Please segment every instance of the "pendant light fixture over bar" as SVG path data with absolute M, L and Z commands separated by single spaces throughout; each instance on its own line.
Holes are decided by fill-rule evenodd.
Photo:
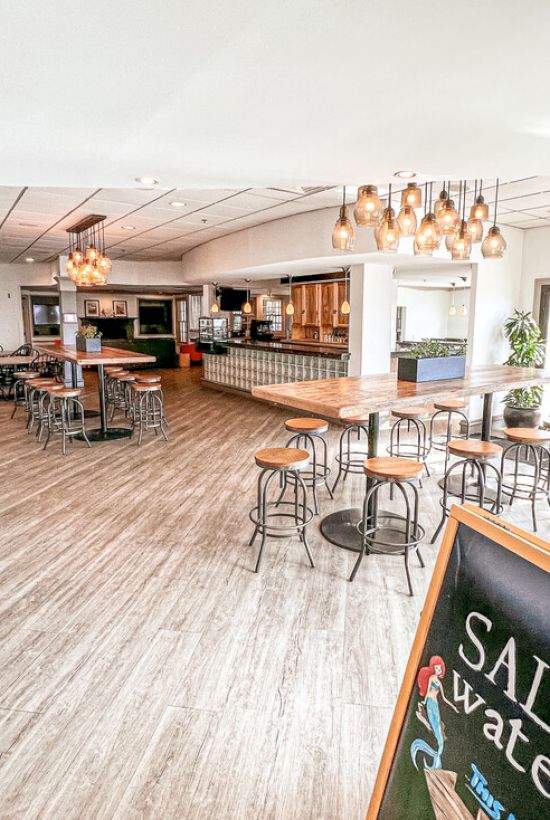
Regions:
M 493 226 L 489 230 L 482 244 L 481 248 L 482 254 L 485 259 L 498 258 L 502 258 L 507 246 L 503 236 L 501 234 L 500 230 L 496 224 L 497 218 L 497 214 L 499 187 L 499 178 L 496 182 L 494 214 Z
M 448 311 L 448 315 L 451 316 L 455 316 L 457 313 L 457 311 L 455 303 L 455 290 L 456 284 L 454 281 L 452 284 L 452 289 L 453 287 L 452 293 L 451 304 Z
M 479 218 L 473 215 L 477 198 L 477 180 L 475 181 L 474 196 L 474 204 L 470 210 L 470 216 L 467 223 L 471 238 L 472 243 L 477 243 L 481 242 L 483 235 L 483 223 Z
M 289 275 L 290 294 L 290 298 L 285 308 L 285 312 L 287 316 L 293 316 L 295 312 L 294 305 L 292 299 L 292 275 Z
M 392 193 L 392 186 L 390 183 L 388 193 L 388 206 L 384 210 L 381 218 L 377 242 L 378 250 L 387 253 L 393 253 L 397 251 L 400 237 L 400 227 L 395 215 L 395 212 L 391 205 Z
M 92 287 L 106 284 L 108 275 L 112 269 L 112 260 L 106 255 L 105 248 L 104 226 L 105 216 L 90 215 L 68 229 L 70 240 L 70 252 L 66 262 L 66 271 L 69 278 L 81 287 Z
M 218 291 L 218 283 L 213 281 L 215 299 L 210 308 L 210 312 L 215 314 L 219 313 L 220 308 L 218 300 L 219 296 Z
M 344 274 L 345 278 L 344 287 L 344 298 L 340 307 L 340 311 L 342 315 L 349 315 L 351 310 L 350 306 L 349 297 L 350 273 L 350 267 L 343 269 Z
M 358 226 L 369 226 L 373 227 L 377 225 L 380 218 L 380 214 L 382 206 L 378 193 L 377 185 L 365 185 L 358 188 L 358 196 L 353 212 L 355 221 Z
M 346 186 L 343 186 L 343 202 L 340 210 L 340 214 L 335 224 L 332 235 L 332 245 L 335 250 L 350 251 L 353 249 L 354 241 L 354 230 L 351 222 L 347 215 L 346 196 Z
M 465 303 L 465 297 L 466 285 L 467 277 L 463 276 L 461 278 L 463 282 L 463 289 L 462 287 L 463 295 L 463 300 L 461 305 L 458 310 L 458 315 L 463 317 L 467 316 L 468 312 Z
M 244 279 L 247 284 L 247 298 L 242 308 L 243 313 L 248 315 L 252 313 L 252 306 L 250 302 L 250 289 L 249 287 L 250 279 Z

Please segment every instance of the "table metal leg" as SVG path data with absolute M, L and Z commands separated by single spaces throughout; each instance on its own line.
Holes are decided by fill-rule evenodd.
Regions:
M 482 422 L 481 439 L 485 441 L 491 441 L 493 406 L 493 393 L 486 393 L 484 396 Z
M 87 437 L 91 442 L 107 441 L 131 437 L 133 432 L 132 428 L 125 427 L 109 428 L 107 422 L 107 413 L 105 387 L 104 366 L 100 364 L 98 367 L 98 389 L 101 427 L 95 429 L 87 430 Z M 75 438 L 81 438 L 79 435 Z

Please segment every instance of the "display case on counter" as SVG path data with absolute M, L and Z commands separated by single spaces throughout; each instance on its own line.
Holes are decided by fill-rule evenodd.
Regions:
M 231 340 L 226 343 L 226 353 L 206 353 L 203 358 L 203 378 L 206 383 L 247 391 L 258 385 L 336 378 L 347 376 L 349 355 L 347 351 L 336 346 L 310 345 L 301 346 L 294 343 L 276 342 L 260 342 Z

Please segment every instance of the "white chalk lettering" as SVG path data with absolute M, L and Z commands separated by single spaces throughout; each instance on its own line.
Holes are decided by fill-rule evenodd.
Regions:
M 492 621 L 488 618 L 480 613 L 473 611 L 468 614 L 465 624 L 466 632 L 472 643 L 478 652 L 478 660 L 474 661 L 469 659 L 465 654 L 464 646 L 460 644 L 458 652 L 463 661 L 474 671 L 479 671 L 483 668 L 485 661 L 485 651 L 483 645 L 474 632 L 472 626 L 472 622 L 475 618 L 485 625 L 487 632 L 490 632 L 492 628 Z
M 486 674 L 487 679 L 496 685 L 495 677 L 498 670 L 502 667 L 507 668 L 507 681 L 504 692 L 511 701 L 517 702 L 515 691 L 516 669 L 516 647 L 514 638 L 512 636 L 506 644 L 490 673 Z

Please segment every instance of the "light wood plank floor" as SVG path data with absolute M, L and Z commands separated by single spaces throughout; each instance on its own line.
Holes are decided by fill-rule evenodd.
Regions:
M 257 448 L 285 444 L 284 410 L 200 388 L 199 370 L 165 372 L 169 443 L 150 436 L 140 449 L 130 440 L 97 445 L 91 450 L 76 442 L 64 458 L 55 443 L 44 453 L 25 431 L 23 417 L 10 420 L 11 406 L 0 402 L 0 443 L 2 468 L 0 550 L 0 816 L 4 818 L 209 818 L 363 818 L 386 730 L 438 548 L 425 545 L 426 570 L 412 560 L 416 598 L 408 598 L 401 559 L 368 557 L 353 585 L 346 580 L 354 557 L 324 542 L 315 523 L 309 536 L 317 567 L 310 570 L 298 540 L 270 540 L 260 575 L 252 572 L 257 551 L 247 546 L 257 470 L 252 457 Z M 435 472 L 422 493 L 422 519 L 430 536 L 437 518 L 442 457 L 433 457 Z M 333 503 L 321 489 L 322 513 L 360 502 L 364 482 L 359 476 L 340 488 Z M 529 524 L 528 505 L 520 502 L 504 514 L 521 525 Z M 540 533 L 550 532 L 550 508 L 540 505 Z M 95 381 L 89 374 L 86 403 L 95 404 Z M 329 433 L 332 455 L 339 431 Z

